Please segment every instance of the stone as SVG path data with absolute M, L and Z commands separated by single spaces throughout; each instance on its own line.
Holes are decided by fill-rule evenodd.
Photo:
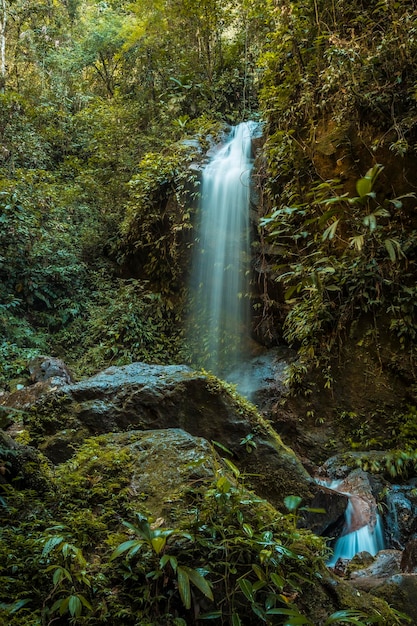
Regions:
M 122 367 L 111 367 L 86 380 L 56 387 L 44 387 L 41 394 L 34 393 L 32 401 L 29 396 L 29 388 L 0 397 L 0 405 L 25 408 L 24 422 L 35 444 L 56 464 L 64 461 L 74 454 L 73 444 L 79 445 L 86 437 L 111 432 L 179 428 L 194 436 L 218 443 L 220 451 L 229 450 L 233 462 L 246 477 L 246 485 L 279 507 L 288 494 L 300 495 L 307 506 L 317 490 L 316 485 L 292 451 L 284 445 L 275 431 L 259 414 L 254 407 L 231 393 L 230 389 L 215 378 L 192 370 L 182 365 L 160 366 L 143 363 L 134 363 Z M 251 446 L 245 444 L 249 437 Z
M 63 384 L 72 382 L 72 378 L 68 368 L 62 360 L 58 358 L 44 355 L 39 355 L 30 361 L 28 366 L 31 382 L 35 383 L 42 382 L 52 379 L 55 384 Z
M 386 533 L 390 544 L 394 547 L 400 549 L 404 548 L 409 538 L 417 533 L 417 493 L 414 485 L 405 484 L 403 485 L 390 485 L 386 491 L 385 500 L 386 505 L 385 520 Z
M 45 458 L 41 455 L 39 451 L 30 446 L 24 445 L 17 442 L 4 431 L 0 430 L 0 483 L 12 485 L 16 489 L 32 489 L 42 494 L 48 492 L 51 488 L 51 478 L 48 465 Z
M 354 585 L 355 589 L 366 592 L 374 596 L 383 600 L 393 608 L 407 615 L 411 618 L 410 624 L 417 624 L 417 605 L 416 601 L 417 593 L 417 577 L 413 574 L 404 574 L 399 573 L 387 578 L 377 578 L 373 577 L 363 578 L 358 578 L 350 582 Z
M 263 350 L 258 354 L 249 359 L 244 361 L 227 376 L 227 381 L 236 385 L 237 391 L 242 395 L 257 405 L 261 411 L 268 411 L 272 404 L 276 403 L 284 394 L 286 390 L 284 383 L 289 362 L 295 358 L 293 352 L 287 348 L 276 348 L 268 350 Z
M 414 537 L 407 542 L 403 551 L 400 566 L 401 571 L 407 573 L 412 573 L 417 574 L 417 538 Z
M 401 551 L 395 550 L 382 550 L 377 553 L 377 556 L 369 558 L 367 566 L 363 567 L 367 560 L 361 562 L 359 555 L 356 555 L 350 562 L 348 569 L 350 579 L 365 578 L 373 577 L 376 578 L 387 578 L 401 572 L 400 571 Z
M 309 528 L 316 534 L 328 537 L 338 536 L 343 528 L 344 520 L 344 516 L 348 501 L 348 497 L 322 485 L 318 485 L 316 493 L 309 506 L 311 509 L 322 509 L 324 512 L 305 512 L 304 517 L 305 525 Z
M 213 448 L 205 439 L 193 436 L 181 429 L 163 429 L 165 430 L 133 431 L 101 435 L 99 439 L 103 461 L 106 456 L 106 451 L 113 448 L 122 456 L 130 455 L 131 461 L 128 467 L 131 474 L 123 477 L 129 479 L 129 492 L 132 503 L 137 501 L 136 508 L 144 507 L 152 518 L 157 519 L 162 517 L 165 522 L 171 523 L 194 513 L 188 513 L 185 505 L 188 490 L 204 485 L 209 486 L 215 479 L 220 468 L 226 473 L 230 473 Z M 101 456 L 99 452 L 97 461 L 99 472 Z M 85 470 L 81 465 L 79 469 L 81 476 Z M 125 474 L 126 468 L 120 471 Z

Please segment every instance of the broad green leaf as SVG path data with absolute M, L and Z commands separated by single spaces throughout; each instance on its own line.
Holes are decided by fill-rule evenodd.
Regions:
M 61 536 L 54 536 L 56 537 L 51 537 L 45 544 L 42 552 L 42 556 L 46 556 L 50 552 L 57 546 L 61 544 L 65 541 L 63 537 Z
M 229 468 L 237 479 L 238 478 L 240 477 L 240 471 L 233 462 L 228 459 L 225 458 L 224 461 Z
M 174 572 L 176 572 L 177 566 L 177 560 L 175 556 L 169 555 L 163 555 L 160 560 L 160 568 L 163 569 L 168 562 L 169 562 Z
M 252 568 L 253 570 L 256 574 L 258 578 L 258 579 L 263 581 L 266 580 L 266 576 L 264 571 L 260 566 L 256 564 L 252 564 Z
M 186 566 L 181 567 L 185 572 L 190 580 L 205 596 L 211 600 L 213 600 L 213 594 L 211 589 L 210 584 L 201 574 L 194 569 L 190 568 Z
M 242 626 L 242 623 L 238 614 L 237 613 L 233 613 L 232 616 L 232 626 Z
M 268 621 L 267 620 L 266 618 L 264 609 L 258 604 L 254 603 L 253 602 L 251 607 L 253 612 L 264 622 Z
M 356 235 L 358 236 L 351 237 L 349 241 L 350 241 L 350 246 L 355 248 L 360 253 L 362 249 L 364 244 L 364 236 L 362 235 Z
M 395 239 L 387 238 L 389 239 L 384 240 L 384 244 L 387 251 L 389 255 L 391 261 L 394 262 L 399 258 L 405 256 L 402 250 L 401 245 L 399 241 Z
M 377 223 L 376 219 L 375 214 L 371 213 L 372 214 L 366 215 L 363 219 L 363 221 L 364 225 L 369 227 L 370 231 L 372 232 L 376 229 Z
M 81 602 L 88 610 L 92 611 L 93 609 L 92 605 L 89 602 L 83 595 L 79 594 L 78 595 L 78 596 Z
M 366 626 L 365 622 L 359 621 L 359 618 L 363 618 L 364 614 L 359 611 L 351 610 L 341 610 L 334 613 L 328 617 L 323 626 L 328 626 L 338 622 L 353 623 L 359 626 Z
M 254 534 L 253 529 L 249 524 L 244 523 L 242 526 L 242 528 L 246 535 L 251 538 L 253 535 Z
M 328 205 L 338 203 L 344 200 L 347 200 L 348 193 L 346 193 L 339 196 L 335 196 L 329 199 L 324 200 L 319 202 L 319 204 L 323 204 L 327 206 Z
M 270 576 L 270 578 L 274 585 L 280 590 L 282 590 L 286 582 L 284 578 L 275 573 L 271 573 Z
M 59 612 L 61 616 L 67 613 L 70 599 L 70 597 L 67 597 L 61 600 L 59 607 Z
M 191 602 L 190 581 L 188 575 L 184 568 L 178 565 L 177 569 L 178 587 L 181 599 L 185 608 L 189 610 L 191 606 Z
M 114 551 L 110 557 L 109 561 L 113 561 L 114 559 L 118 557 L 125 552 L 126 552 L 130 550 L 134 547 L 142 547 L 144 541 L 135 539 L 133 540 L 129 540 L 119 545 Z
M 266 580 L 257 580 L 253 585 L 253 591 L 255 595 L 256 593 L 256 592 L 265 587 L 267 584 Z
M 308 618 L 304 616 L 296 609 L 275 608 L 267 611 L 266 612 L 267 615 L 285 615 L 290 617 L 283 623 L 288 626 L 292 625 L 305 624 L 311 626 L 313 626 L 312 622 Z
M 222 617 L 222 612 L 220 611 L 216 611 L 212 612 L 203 614 L 200 614 L 198 618 L 200 620 L 211 620 L 218 619 Z
M 295 292 L 299 292 L 302 286 L 301 282 L 296 285 L 294 285 L 288 288 L 285 292 L 284 296 L 285 300 L 289 300 L 291 297 Z
M 358 194 L 361 199 L 372 191 L 372 186 L 373 182 L 371 178 L 367 176 L 356 181 L 356 189 Z
M 385 247 L 389 255 L 391 262 L 395 262 L 397 257 L 396 258 L 396 254 L 395 249 L 391 240 L 390 239 L 386 239 L 384 242 Z
M 17 612 L 27 604 L 31 602 L 31 598 L 25 598 L 27 599 L 22 599 L 15 602 L 11 604 L 2 604 L 0 605 L 3 610 L 6 610 L 7 613 L 11 615 Z
M 252 585 L 249 580 L 248 580 L 244 578 L 238 581 L 241 590 L 250 602 L 254 602 L 254 594 Z
M 155 553 L 158 554 L 162 551 L 166 544 L 166 537 L 164 536 L 156 536 L 151 539 L 151 545 Z
M 70 572 L 65 568 L 61 567 L 57 567 L 55 570 L 53 577 L 53 581 L 54 585 L 57 585 L 65 578 L 71 582 L 72 582 L 72 576 Z
M 71 595 L 69 599 L 68 609 L 72 617 L 79 617 L 82 613 L 82 604 L 78 596 L 79 595 Z
M 219 478 L 216 484 L 217 488 L 220 492 L 224 494 L 229 492 L 232 486 L 229 480 L 224 476 L 220 477 L 222 478 Z
M 211 442 L 213 446 L 217 447 L 228 454 L 232 456 L 233 456 L 233 452 L 226 447 L 222 444 L 221 443 L 214 440 L 211 441 Z
M 296 511 L 300 505 L 302 500 L 302 498 L 298 496 L 292 495 L 290 495 L 284 498 L 284 504 L 288 511 L 291 512 Z
M 50 610 L 51 613 L 53 613 L 60 609 L 62 602 L 63 604 L 63 599 L 61 598 L 56 601 L 55 602 L 52 606 Z

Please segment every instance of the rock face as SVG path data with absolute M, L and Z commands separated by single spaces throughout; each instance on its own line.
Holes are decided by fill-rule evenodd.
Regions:
M 324 511 L 316 514 L 316 512 L 307 513 L 304 517 L 306 526 L 312 530 L 315 534 L 329 537 L 338 536 L 343 528 L 345 511 L 348 503 L 348 497 L 324 486 L 319 485 L 315 495 L 310 504 L 310 508 Z
M 355 564 L 360 562 L 360 555 L 365 553 L 357 554 L 349 563 L 350 579 L 355 580 L 359 578 L 368 578 L 372 577 L 377 578 L 387 578 L 400 572 L 401 552 L 397 550 L 382 550 L 374 557 L 372 557 L 371 563 L 367 566 L 360 569 L 355 569 Z
M 411 484 L 397 485 L 391 485 L 386 494 L 385 498 L 385 502 L 387 506 L 387 511 L 385 515 L 385 521 L 387 536 L 391 545 L 396 548 L 403 549 L 409 538 L 417 538 L 417 496 L 415 482 L 410 480 Z
M 124 433 L 110 433 L 100 437 L 100 448 L 105 459 L 106 450 L 116 449 L 124 456 L 128 455 L 131 460 L 129 466 L 129 493 L 132 503 L 136 502 L 136 506 L 143 506 L 154 519 L 162 517 L 167 521 L 176 521 L 187 514 L 185 503 L 189 488 L 195 489 L 200 485 L 209 485 L 214 480 L 219 469 L 227 469 L 212 447 L 205 439 L 194 437 L 180 429 L 167 429 L 165 430 L 131 431 Z M 79 470 L 81 475 L 85 469 L 81 466 Z
M 272 405 L 278 401 L 286 391 L 284 383 L 287 369 L 289 364 L 295 357 L 294 351 L 283 347 L 267 350 L 262 350 L 259 354 L 244 362 L 229 374 L 227 378 L 228 382 L 236 385 L 239 393 L 253 402 L 259 407 L 261 411 L 269 413 Z
M 71 383 L 72 381 L 71 375 L 65 363 L 59 358 L 41 355 L 31 360 L 28 367 L 31 379 L 33 383 L 42 382 L 52 379 L 55 384 L 60 384 Z
M 278 435 L 258 414 L 253 406 L 238 400 L 215 378 L 194 372 L 186 366 L 159 366 L 140 363 L 134 363 L 123 367 L 112 367 L 86 380 L 73 384 L 44 388 L 41 395 L 36 391 L 30 400 L 30 387 L 1 397 L 0 402 L 5 407 L 22 408 L 26 411 L 24 421 L 36 445 L 55 463 L 60 463 L 72 456 L 74 444 L 80 444 L 86 437 L 111 432 L 179 428 L 194 436 L 218 443 L 230 451 L 233 461 L 243 473 L 248 474 L 247 484 L 276 505 L 280 505 L 285 495 L 296 494 L 310 501 L 316 490 L 315 484 L 291 450 L 283 445 Z

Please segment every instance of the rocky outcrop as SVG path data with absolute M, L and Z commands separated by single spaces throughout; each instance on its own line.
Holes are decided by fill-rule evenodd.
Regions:
M 74 448 L 89 436 L 118 431 L 180 428 L 190 434 L 216 443 L 225 456 L 230 455 L 234 462 L 247 476 L 247 484 L 276 505 L 281 504 L 284 497 L 290 494 L 300 495 L 306 502 L 310 501 L 317 489 L 315 484 L 291 450 L 284 445 L 274 430 L 262 419 L 253 406 L 234 395 L 214 377 L 195 372 L 185 366 L 159 366 L 142 363 L 134 363 L 123 367 L 112 367 L 90 378 L 77 383 L 44 387 L 41 394 L 35 389 L 31 400 L 31 387 L 0 397 L 0 403 L 5 407 L 24 409 L 24 423 L 34 442 L 54 463 L 61 463 L 73 454 Z
M 386 506 L 385 521 L 386 531 L 388 539 L 391 545 L 399 549 L 403 549 L 410 538 L 417 538 L 417 497 L 415 479 L 408 483 L 400 485 L 391 485 L 386 489 L 385 502 Z
M 0 430 L 0 486 L 7 484 L 18 490 L 25 489 L 32 489 L 42 494 L 47 492 L 51 489 L 50 476 L 50 472 L 44 458 L 37 450 L 32 447 L 21 444 L 17 442 L 4 431 Z
M 72 383 L 72 377 L 65 363 L 60 359 L 55 357 L 40 355 L 30 361 L 28 367 L 30 375 L 30 378 L 33 383 L 42 382 L 53 379 L 52 383 L 59 384 Z

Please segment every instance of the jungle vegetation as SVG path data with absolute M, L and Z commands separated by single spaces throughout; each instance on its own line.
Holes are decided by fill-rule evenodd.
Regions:
M 417 11 L 413 0 L 107 0 L 0 0 L 0 388 L 12 389 L 27 378 L 27 360 L 41 353 L 62 356 L 78 378 L 108 366 L 142 360 L 157 363 L 187 362 L 189 356 L 182 332 L 193 213 L 198 195 L 198 171 L 189 165 L 204 160 L 207 149 L 222 137 L 227 125 L 254 118 L 264 123 L 264 142 L 255 167 L 260 220 L 253 265 L 264 269 L 254 277 L 255 306 L 271 333 L 296 349 L 299 357 L 287 381 L 294 393 L 306 389 L 306 376 L 318 371 L 324 388 L 333 387 L 332 361 L 349 336 L 361 328 L 359 341 L 377 351 L 382 339 L 397 346 L 388 363 L 414 387 L 417 294 L 416 279 Z M 83 480 L 70 475 L 44 479 L 50 486 L 20 492 L 8 484 L 0 495 L 0 509 L 5 526 L 3 543 L 24 556 L 27 579 L 19 581 L 10 570 L 3 581 L 6 595 L 0 598 L 0 614 L 10 624 L 24 624 L 21 611 L 29 604 L 27 582 L 33 578 L 37 589 L 49 584 L 49 599 L 30 596 L 38 624 L 136 623 L 125 598 L 110 593 L 124 579 L 130 602 L 139 586 L 154 598 L 161 578 L 168 576 L 175 606 L 190 608 L 190 587 L 209 600 L 213 591 L 186 529 L 154 529 L 134 511 L 122 510 L 132 536 L 129 546 L 105 506 L 100 515 L 81 520 L 76 508 Z M 223 579 L 235 585 L 227 601 L 230 616 L 249 609 L 264 623 L 307 623 L 295 608 L 283 609 L 282 590 L 297 591 L 291 560 L 299 558 L 299 535 L 293 522 L 298 506 L 290 499 L 288 515 L 274 523 L 272 535 L 263 535 L 270 511 L 252 519 L 241 491 L 225 478 L 208 493 L 224 511 L 224 527 L 217 527 L 206 501 L 201 506 L 206 525 L 200 547 L 208 563 L 215 564 L 213 533 L 219 533 L 237 560 L 236 544 L 248 546 L 248 559 L 268 541 L 279 556 L 247 578 L 230 571 Z M 322 576 L 323 544 L 309 536 L 304 576 Z M 110 531 L 104 571 L 85 558 Z M 134 608 L 143 611 L 143 623 L 184 624 L 183 618 L 156 618 L 152 604 Z M 415 408 L 409 407 L 398 441 L 406 448 L 406 429 L 415 437 Z M 184 543 L 185 562 L 174 552 L 159 556 L 176 532 Z M 327 623 L 370 623 L 363 615 L 345 612 Z M 14 454 L 0 445 L 4 474 Z M 118 475 L 109 449 L 107 481 Z M 80 451 L 79 463 L 88 465 L 92 450 Z M 57 480 L 66 497 L 57 502 L 53 481 Z M 114 488 L 123 509 L 124 484 Z M 25 536 L 15 532 L 15 522 L 28 531 Z M 143 551 L 146 558 L 138 565 L 137 554 Z

